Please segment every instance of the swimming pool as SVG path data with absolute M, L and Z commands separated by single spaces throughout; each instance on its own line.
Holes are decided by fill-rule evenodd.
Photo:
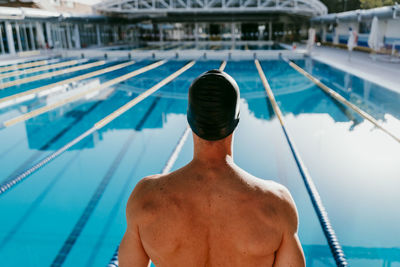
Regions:
M 204 71 L 219 67 L 221 61 L 199 60 L 195 65 L 153 94 L 104 127 L 86 137 L 19 184 L 0 196 L 0 209 L 2 213 L 0 241 L 0 253 L 3 266 L 34 266 L 56 264 L 67 266 L 105 266 L 110 260 L 125 230 L 125 203 L 135 184 L 144 176 L 161 172 L 186 127 L 186 93 L 191 81 Z M 398 193 L 400 168 L 399 144 L 384 133 L 322 92 L 317 86 L 281 60 L 260 62 L 263 68 L 300 153 L 316 184 L 338 237 L 351 266 L 400 266 L 400 214 L 398 206 L 400 197 Z M 306 256 L 308 266 L 334 266 L 334 261 L 288 145 L 268 99 L 253 61 L 228 61 L 225 70 L 236 79 L 241 91 L 241 120 L 235 136 L 234 157 L 237 164 L 258 177 L 274 180 L 288 186 L 298 207 L 300 220 L 299 234 Z M 91 128 L 98 121 L 185 65 L 185 61 L 169 61 L 162 65 L 112 86 L 113 90 L 105 89 L 92 96 L 87 96 L 0 130 L 0 184 L 9 180 Z M 357 105 L 361 107 L 398 135 L 400 131 L 399 94 L 307 58 L 295 62 Z M 108 61 L 101 65 L 0 90 L 1 98 L 123 63 L 125 59 Z M 56 96 L 68 93 L 62 90 L 60 94 L 32 98 L 0 109 L 0 122 L 25 114 L 63 99 Z M 154 63 L 146 60 L 90 78 L 97 86 Z M 172 169 L 177 169 L 190 161 L 192 154 L 192 139 L 188 138 Z
M 249 44 L 233 44 L 230 42 L 223 41 L 221 42 L 208 42 L 204 41 L 200 42 L 196 46 L 195 42 L 184 42 L 180 43 L 174 42 L 166 42 L 162 44 L 153 44 L 138 46 L 126 46 L 106 47 L 102 49 L 106 51 L 127 50 L 164 50 L 166 51 L 171 50 L 179 50 L 179 51 L 192 49 L 203 50 L 284 50 L 285 48 L 278 44 L 255 44 L 250 42 Z

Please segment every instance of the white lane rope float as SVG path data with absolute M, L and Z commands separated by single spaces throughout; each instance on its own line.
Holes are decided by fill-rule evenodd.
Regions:
M 2 83 L 0 83 L 0 90 L 3 90 L 10 87 L 40 80 L 52 77 L 69 73 L 87 69 L 106 64 L 106 60 L 99 60 L 101 61 L 97 61 L 69 68 L 67 68 L 51 72 L 41 74 L 30 77 L 27 77 L 15 80 Z
M 397 136 L 381 124 L 372 116 L 357 106 L 350 102 L 341 95 L 321 82 L 320 80 L 314 77 L 303 69 L 297 65 L 293 62 L 287 59 L 288 58 L 280 57 L 294 69 L 306 77 L 317 85 L 321 89 L 330 96 L 345 106 L 351 109 L 365 119 L 369 121 L 384 132 L 400 143 L 400 137 Z
M 81 60 L 68 60 L 70 61 L 65 61 L 37 67 L 20 70 L 0 74 L 0 79 L 8 78 L 10 77 L 28 74 L 42 71 L 52 69 L 65 67 L 75 65 L 82 62 Z
M 133 99 L 110 114 L 98 122 L 92 127 L 62 147 L 43 159 L 12 179 L 7 181 L 6 183 L 0 185 L 0 196 L 24 180 L 32 174 L 56 158 L 71 147 L 79 142 L 89 135 L 102 128 L 123 114 L 131 108 L 146 98 L 159 89 L 173 80 L 187 70 L 193 66 L 196 62 L 191 60 L 190 62 L 152 87 Z
M 88 90 L 85 91 L 66 98 L 46 106 L 42 107 L 8 120 L 3 123 L 3 127 L 9 127 L 15 124 L 32 118 L 59 107 L 64 105 L 68 103 L 76 101 L 88 95 L 110 87 L 114 85 L 122 82 L 126 80 L 163 65 L 167 61 L 159 61 L 126 74 L 108 81 Z
M 50 63 L 48 62 L 52 62 L 49 60 L 38 60 L 40 61 L 35 61 L 31 62 L 18 64 L 1 67 L 0 68 L 0 72 L 4 72 L 12 70 L 28 68 L 38 66 L 44 65 Z
M 44 95 L 47 91 L 59 86 L 67 85 L 68 84 L 97 76 L 113 71 L 132 65 L 136 63 L 135 61 L 129 61 L 109 67 L 91 72 L 74 77 L 63 80 L 43 86 L 29 90 L 23 92 L 0 98 L 0 106 L 7 104 L 13 105 L 19 103 L 26 101 L 27 100 L 20 100 L 24 98 L 30 99 L 39 96 Z

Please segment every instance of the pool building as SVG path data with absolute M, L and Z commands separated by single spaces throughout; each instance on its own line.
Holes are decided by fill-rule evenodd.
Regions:
M 317 0 L 108 0 L 91 5 L 71 0 L 42 0 L 38 1 L 0 1 L 0 219 L 0 266 L 118 266 L 118 246 L 126 228 L 125 209 L 128 197 L 139 180 L 147 175 L 172 172 L 191 161 L 193 153 L 193 142 L 186 118 L 188 89 L 194 78 L 211 69 L 220 69 L 231 75 L 239 84 L 241 117 L 234 139 L 234 159 L 239 166 L 255 176 L 283 184 L 289 189 L 296 203 L 299 215 L 299 236 L 308 266 L 400 266 L 400 65 L 399 52 L 400 28 L 399 5 L 329 15 L 324 4 Z M 379 20 L 379 51 L 368 47 L 374 16 Z M 346 48 L 349 26 L 359 33 L 356 51 L 349 57 Z M 305 47 L 310 27 L 316 30 L 316 43 L 312 49 Z

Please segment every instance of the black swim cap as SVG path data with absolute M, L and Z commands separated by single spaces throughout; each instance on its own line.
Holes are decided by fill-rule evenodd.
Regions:
M 193 132 L 202 139 L 213 141 L 222 139 L 230 135 L 235 129 L 239 121 L 239 103 L 240 95 L 238 86 L 232 77 L 224 72 L 217 70 L 211 70 L 201 75 L 193 81 L 189 89 L 189 99 L 187 115 L 188 122 Z

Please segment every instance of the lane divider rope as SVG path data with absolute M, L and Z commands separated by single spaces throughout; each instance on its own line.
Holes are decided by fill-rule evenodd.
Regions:
M 32 73 L 51 69 L 58 68 L 75 65 L 79 63 L 81 61 L 75 60 L 69 60 L 71 61 L 66 61 L 58 63 L 46 65 L 38 67 L 21 70 L 0 74 L 0 78 L 2 79 L 15 76 Z
M 281 57 L 282 59 L 294 69 L 306 77 L 313 82 L 326 93 L 338 101 L 345 106 L 351 109 L 365 119 L 369 121 L 384 132 L 390 136 L 398 142 L 400 142 L 400 138 L 394 134 L 392 132 L 382 125 L 374 118 L 369 114 L 357 106 L 350 102 L 341 95 L 321 82 L 320 80 L 314 77 L 303 69 L 297 65 L 293 62 L 288 60 L 287 58 Z
M 145 142 L 141 144 L 141 148 L 138 153 L 139 157 L 133 162 L 131 162 L 130 170 L 127 175 L 125 180 L 120 186 L 120 190 L 116 193 L 118 197 L 117 198 L 112 206 L 112 208 L 108 214 L 107 219 L 102 228 L 100 233 L 96 237 L 97 240 L 95 245 L 91 245 L 91 252 L 85 263 L 81 265 L 85 266 L 94 266 L 94 263 L 100 251 L 99 248 L 103 246 L 106 236 L 109 231 L 114 220 L 118 215 L 117 215 L 120 208 L 120 203 L 122 203 L 126 194 L 130 192 L 131 188 L 132 179 L 134 179 L 137 172 L 138 167 L 141 166 L 147 146 L 147 137 Z M 0 244 L 0 250 L 1 248 L 1 242 Z
M 178 142 L 170 156 L 167 161 L 161 172 L 162 176 L 170 172 L 180 153 L 185 143 L 190 132 L 190 130 L 189 126 L 186 126 L 186 127 Z M 108 267 L 117 267 L 119 266 L 118 255 L 119 246 L 118 246 L 113 255 L 110 261 L 107 266 Z
M 314 208 L 333 256 L 338 267 L 348 266 L 346 258 L 332 226 L 327 213 L 320 196 L 308 170 L 299 154 L 285 125 L 282 113 L 276 101 L 266 77 L 258 60 L 256 58 L 255 64 L 262 82 L 275 113 L 278 118 L 293 155 L 297 165 Z
M 3 183 L 12 179 L 18 174 L 20 173 L 28 167 L 34 162 L 38 161 L 43 154 L 45 154 L 46 150 L 49 150 L 51 146 L 61 138 L 71 129 L 77 125 L 82 120 L 93 111 L 96 107 L 100 105 L 105 100 L 98 100 L 92 105 L 87 109 L 81 112 L 80 111 L 76 117 L 75 115 L 73 120 L 58 132 L 54 135 L 45 143 L 41 146 L 37 148 L 35 153 L 34 153 L 27 159 L 5 179 L 2 181 L 0 183 Z M 40 131 L 34 131 L 34 133 L 38 133 Z
M 154 63 L 144 67 L 108 81 L 100 85 L 77 94 L 66 98 L 49 105 L 45 106 L 24 114 L 8 120 L 3 123 L 3 127 L 9 127 L 15 124 L 32 118 L 59 107 L 71 102 L 76 101 L 85 96 L 112 86 L 126 80 L 134 77 L 148 71 L 158 67 L 165 63 L 167 61 L 160 61 L 155 63 Z
M 118 109 L 108 116 L 103 119 L 97 123 L 93 126 L 97 129 L 99 129 L 103 127 L 110 122 L 121 115 L 141 101 L 173 80 L 187 70 L 192 67 L 195 63 L 195 61 L 191 61 L 183 67 L 169 76 L 158 83 L 146 91 L 141 94 L 137 97 Z
M 145 123 L 148 119 L 154 110 L 160 99 L 160 96 L 159 96 L 153 100 L 153 102 L 143 116 L 136 126 L 134 127 L 135 131 L 131 131 L 127 139 L 122 145 L 121 149 L 114 159 L 98 185 L 92 196 L 86 206 L 78 220 L 75 224 L 73 228 L 61 247 L 50 266 L 55 267 L 62 266 L 83 230 L 94 211 L 99 202 L 107 187 L 125 156 L 129 149 L 138 131 L 141 131 Z
M 179 154 L 183 147 L 190 132 L 190 128 L 191 127 L 187 126 L 181 136 L 177 144 L 167 162 L 161 172 L 162 175 L 169 173 L 171 170 L 179 155 Z
M 70 83 L 79 81 L 90 78 L 109 72 L 113 71 L 135 64 L 135 61 L 131 61 L 123 63 L 117 65 L 98 70 L 67 79 L 54 83 L 33 89 L 29 90 L 6 97 L 0 98 L 0 105 L 6 102 L 10 101 L 14 101 L 13 104 L 23 102 L 21 101 L 16 101 L 16 100 L 24 97 L 28 97 L 32 95 L 34 97 L 39 95 L 45 91 L 55 87 L 65 85 Z
M 222 61 L 222 62 L 219 68 L 220 71 L 224 71 L 225 68 L 227 64 L 227 61 L 226 60 Z
M 64 69 L 52 72 L 45 73 L 31 77 L 28 77 L 3 83 L 0 83 L 0 90 L 3 90 L 12 86 L 23 84 L 30 82 L 36 81 L 60 75 L 78 71 L 98 66 L 106 64 L 106 61 L 102 60 L 98 61 L 74 67 Z
M 190 68 L 195 64 L 195 61 L 191 61 L 181 68 L 158 83 L 149 89 L 127 103 L 115 111 L 98 122 L 91 128 L 62 147 L 29 168 L 14 178 L 0 185 L 0 196 L 24 180 L 32 174 L 41 168 L 46 165 L 71 147 L 79 142 L 86 137 L 105 126 L 112 121 L 121 115 L 153 93 L 177 77 Z
M 28 63 L 25 63 L 13 65 L 2 67 L 0 67 L 0 72 L 3 72 L 11 70 L 27 68 L 36 66 L 40 66 L 43 65 L 48 64 L 48 60 L 39 60 L 41 61 L 36 61 Z

